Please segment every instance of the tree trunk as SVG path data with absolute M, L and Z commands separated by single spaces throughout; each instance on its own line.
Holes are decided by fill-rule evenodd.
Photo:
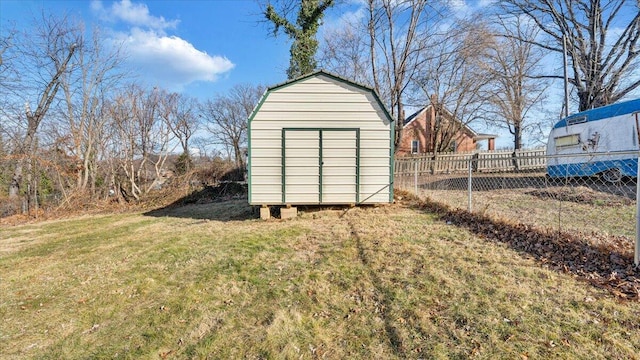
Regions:
M 9 198 L 13 199 L 17 198 L 18 195 L 20 190 L 20 185 L 22 181 L 22 177 L 23 167 L 22 160 L 18 160 L 18 164 L 15 167 L 11 182 L 9 188 Z
M 236 164 L 237 168 L 243 168 L 244 164 L 242 156 L 242 152 L 240 146 L 241 145 L 237 142 L 235 143 L 234 144 L 234 149 Z
M 14 199 L 19 195 L 23 177 L 23 170 L 25 162 L 25 158 L 31 150 L 36 130 L 40 120 L 35 117 L 36 116 L 30 115 L 30 110 L 27 110 L 28 125 L 27 132 L 23 143 L 17 152 L 18 158 L 9 188 L 9 198 Z

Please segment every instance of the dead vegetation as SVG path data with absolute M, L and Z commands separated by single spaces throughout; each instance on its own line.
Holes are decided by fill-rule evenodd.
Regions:
M 525 255 L 533 257 L 544 266 L 559 271 L 568 273 L 584 281 L 606 289 L 619 298 L 636 301 L 640 299 L 640 270 L 635 267 L 633 261 L 633 244 L 625 237 L 594 233 L 566 232 L 559 232 L 507 220 L 500 220 L 481 214 L 470 213 L 460 209 L 453 209 L 443 204 L 417 198 L 407 193 L 402 192 L 402 196 L 409 201 L 412 205 L 436 214 L 444 221 L 466 229 L 477 235 L 489 240 L 506 244 Z M 582 202 L 589 198 L 579 197 Z
M 49 220 L 72 218 L 79 215 L 96 214 L 113 214 L 143 211 L 152 211 L 156 209 L 171 208 L 192 204 L 204 204 L 235 199 L 246 198 L 247 188 L 246 183 L 230 180 L 216 180 L 219 178 L 223 179 L 237 177 L 237 171 L 233 169 L 229 170 L 222 169 L 216 174 L 212 183 L 203 183 L 197 179 L 203 177 L 202 170 L 174 178 L 160 189 L 150 192 L 137 201 L 129 200 L 117 195 L 106 195 L 99 197 L 92 196 L 86 192 L 77 192 L 71 193 L 56 206 L 41 207 L 37 209 L 33 208 L 27 213 L 20 213 L 8 216 L 0 216 L 0 225 L 11 226 Z M 20 204 L 12 204 L 12 209 L 18 209 Z

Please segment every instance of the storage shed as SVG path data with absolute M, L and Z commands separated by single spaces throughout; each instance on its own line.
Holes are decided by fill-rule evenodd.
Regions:
M 274 205 L 363 204 L 388 203 L 393 201 L 393 144 L 394 122 L 373 89 L 323 71 L 318 71 L 293 80 L 268 88 L 248 120 L 248 176 L 249 204 L 254 205 Z

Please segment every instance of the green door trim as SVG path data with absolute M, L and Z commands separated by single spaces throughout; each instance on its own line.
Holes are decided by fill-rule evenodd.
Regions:
M 319 147 L 318 151 L 319 155 L 318 157 L 319 173 L 319 189 L 318 193 L 319 195 L 318 199 L 318 203 L 322 203 L 323 187 L 323 135 L 323 131 L 321 128 L 319 131 Z
M 281 192 L 282 202 L 284 205 L 285 201 L 285 193 L 286 195 L 285 188 L 286 171 L 285 168 L 285 150 L 286 152 L 285 146 L 286 140 L 285 138 L 286 134 L 286 130 L 284 127 L 281 131 Z
M 282 204 L 286 204 L 286 147 L 286 131 L 317 131 L 319 134 L 319 154 L 318 158 L 319 172 L 319 194 L 318 203 L 322 205 L 323 169 L 323 131 L 352 131 L 356 133 L 356 175 L 355 173 L 356 179 L 356 203 L 359 203 L 360 193 L 360 128 L 282 128 L 281 135 L 281 182 Z

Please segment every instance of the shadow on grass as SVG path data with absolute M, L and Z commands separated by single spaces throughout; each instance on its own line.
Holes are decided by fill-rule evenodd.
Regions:
M 248 204 L 247 197 L 247 188 L 245 184 L 234 182 L 222 183 L 216 186 L 207 186 L 201 190 L 195 191 L 182 198 L 181 198 L 166 206 L 146 212 L 144 215 L 154 217 L 172 217 L 222 221 L 233 221 L 254 219 L 258 218 L 252 207 Z
M 640 301 L 640 270 L 634 266 L 633 245 L 629 239 L 621 237 L 591 235 L 598 238 L 592 243 L 585 241 L 584 234 L 561 233 L 541 230 L 525 224 L 520 224 L 492 219 L 484 215 L 471 213 L 463 210 L 453 210 L 443 204 L 413 198 L 410 206 L 438 215 L 440 219 L 450 224 L 463 228 L 489 241 L 502 243 L 521 253 L 529 256 L 545 266 L 560 272 L 565 272 L 608 291 L 619 298 Z
M 402 358 L 406 357 L 407 353 L 401 337 L 393 323 L 393 320 L 388 313 L 394 300 L 392 293 L 385 288 L 377 272 L 372 268 L 361 238 L 354 225 L 349 221 L 348 223 L 350 228 L 351 236 L 355 240 L 358 253 L 358 257 L 363 266 L 367 269 L 368 275 L 375 288 L 375 299 L 377 303 L 381 304 L 381 308 L 380 312 L 384 323 L 385 334 L 394 353 L 398 356 Z

